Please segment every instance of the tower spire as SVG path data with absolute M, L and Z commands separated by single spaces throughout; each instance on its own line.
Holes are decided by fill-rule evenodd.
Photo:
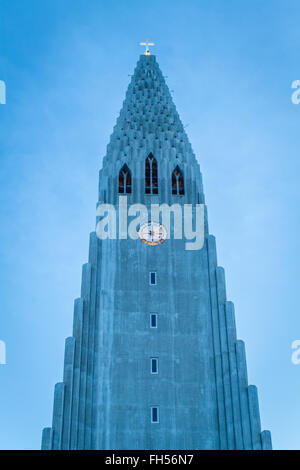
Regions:
M 148 151 L 148 153 L 153 152 L 164 155 L 164 161 L 168 160 L 175 168 L 177 164 L 187 163 L 190 169 L 196 162 L 196 158 L 175 106 L 174 102 L 156 59 L 155 55 L 149 55 L 141 54 L 131 79 L 122 108 L 108 146 L 103 162 L 104 168 L 109 164 L 116 163 L 127 157 L 127 164 L 133 160 L 144 160 L 144 153 Z

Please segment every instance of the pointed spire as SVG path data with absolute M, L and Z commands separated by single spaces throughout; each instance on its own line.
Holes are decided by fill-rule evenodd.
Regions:
M 112 135 L 107 150 L 107 159 L 111 161 L 112 158 L 120 159 L 120 153 L 125 152 L 125 149 L 130 147 L 135 148 L 143 146 L 143 141 L 159 141 L 158 143 L 160 148 L 174 148 L 174 153 L 183 161 L 191 161 L 195 162 L 196 160 L 173 101 L 170 92 L 154 55 L 150 54 L 142 54 L 138 61 L 133 75 L 127 91 L 125 100 Z

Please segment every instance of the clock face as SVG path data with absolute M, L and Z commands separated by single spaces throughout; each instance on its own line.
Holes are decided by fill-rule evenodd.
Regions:
M 166 240 L 167 236 L 167 232 L 164 226 L 158 223 L 154 222 L 150 222 L 144 224 L 140 227 L 139 234 L 141 241 L 149 245 L 154 246 L 162 243 Z

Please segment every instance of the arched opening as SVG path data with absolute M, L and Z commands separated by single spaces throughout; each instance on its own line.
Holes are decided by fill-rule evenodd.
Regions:
M 177 165 L 172 174 L 172 194 L 175 195 L 184 195 L 184 181 L 183 174 L 179 167 Z
M 124 194 L 130 194 L 132 189 L 131 174 L 131 173 L 126 163 L 122 168 L 119 173 L 119 193 Z
M 148 194 L 158 194 L 158 167 L 157 162 L 152 153 L 150 153 L 146 159 L 145 164 L 145 193 Z

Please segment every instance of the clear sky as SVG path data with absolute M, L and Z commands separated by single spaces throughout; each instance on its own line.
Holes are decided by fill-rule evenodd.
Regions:
M 300 448 L 300 367 L 291 363 L 291 342 L 300 338 L 299 291 L 299 182 L 300 164 L 299 139 L 300 105 L 291 104 L 291 83 L 300 78 L 300 5 L 298 0 L 152 0 L 148 2 L 129 0 L 0 0 L 0 79 L 7 83 L 7 104 L 0 107 L 0 339 L 7 343 L 7 365 L 0 365 L 0 449 L 39 449 L 42 427 L 51 425 L 54 384 L 62 379 L 64 339 L 72 333 L 73 300 L 79 296 L 82 264 L 87 261 L 89 233 L 95 226 L 98 174 L 108 141 L 125 96 L 125 92 L 141 50 L 139 42 L 148 38 L 156 43 L 154 52 L 164 74 L 202 170 L 211 233 L 216 234 L 219 264 L 225 267 L 228 298 L 235 303 L 238 337 L 246 342 L 249 382 L 258 385 L 262 428 L 271 430 L 275 449 Z

